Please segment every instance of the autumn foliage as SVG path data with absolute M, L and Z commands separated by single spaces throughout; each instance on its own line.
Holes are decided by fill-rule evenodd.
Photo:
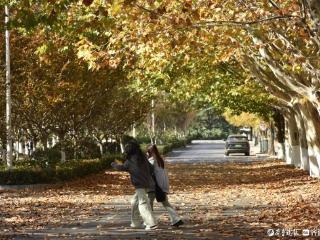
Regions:
M 219 109 L 227 108 L 237 113 L 244 111 L 257 113 L 265 117 L 270 117 L 272 111 L 281 112 L 287 122 L 289 145 L 295 152 L 294 156 L 287 156 L 288 162 L 307 170 L 314 176 L 320 176 L 319 141 L 316 136 L 320 135 L 319 114 L 319 50 L 320 46 L 319 29 L 319 4 L 317 0 L 287 1 L 262 0 L 256 1 L 149 1 L 73 1 L 13 1 L 10 6 L 12 11 L 11 22 L 13 45 L 16 56 L 13 73 L 17 91 L 16 122 L 35 138 L 45 138 L 50 134 L 57 134 L 62 141 L 69 138 L 74 142 L 87 130 L 102 124 L 106 117 L 113 117 L 106 123 L 119 122 L 107 128 L 115 136 L 126 131 L 129 125 L 140 120 L 144 115 L 151 98 L 166 94 L 174 101 L 186 101 L 195 106 L 210 104 Z M 37 116 L 23 116 L 24 110 L 36 105 L 43 106 L 30 111 Z M 130 117 L 125 121 L 121 116 L 125 113 L 117 111 L 124 106 Z M 22 106 L 21 99 L 26 99 L 22 110 L 17 106 Z M 111 103 L 106 109 L 102 107 L 107 103 Z M 107 131 L 101 128 L 101 134 Z

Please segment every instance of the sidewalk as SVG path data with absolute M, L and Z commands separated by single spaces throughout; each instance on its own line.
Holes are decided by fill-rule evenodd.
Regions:
M 159 228 L 155 230 L 149 231 L 142 229 L 133 229 L 129 227 L 130 223 L 130 204 L 129 204 L 131 196 L 126 195 L 107 204 L 102 207 L 106 210 L 101 215 L 85 219 L 83 221 L 76 223 L 65 224 L 57 228 L 50 228 L 39 231 L 32 232 L 24 236 L 20 234 L 19 239 L 45 239 L 75 238 L 94 239 L 170 239 L 173 235 L 175 239 L 216 239 L 222 236 L 211 228 L 207 228 L 199 224 L 193 224 L 191 219 L 187 216 L 190 216 L 194 210 L 194 206 L 187 206 L 183 205 L 183 213 L 181 208 L 177 207 L 179 214 L 183 215 L 185 223 L 182 227 L 176 228 L 170 226 L 168 214 L 164 212 L 163 208 L 157 203 L 155 209 L 155 214 L 158 219 Z M 185 198 L 185 196 L 177 195 L 174 197 L 169 196 L 174 205 L 178 206 L 177 199 L 180 198 Z M 196 207 L 200 209 L 200 205 Z M 204 211 L 208 211 L 207 207 Z M 234 239 L 241 239 L 239 238 L 231 238 Z
M 320 196 L 320 180 L 309 177 L 305 171 L 295 169 L 280 161 L 268 160 L 268 158 L 249 156 L 256 161 L 232 162 L 167 163 L 171 189 L 169 200 L 186 223 L 179 228 L 172 228 L 167 214 L 158 203 L 155 207 L 155 214 L 159 221 L 159 229 L 152 231 L 130 229 L 130 199 L 133 193 L 128 174 L 123 172 L 110 171 L 90 176 L 66 183 L 60 186 L 53 186 L 43 189 L 0 190 L 0 239 L 229 239 L 271 239 L 267 234 L 267 230 L 276 234 L 287 229 L 317 229 L 319 225 L 320 213 L 320 205 L 318 200 Z M 184 150 L 188 154 L 199 155 L 196 146 L 191 146 Z M 202 145 L 208 149 L 201 148 L 203 152 L 212 150 L 210 146 Z
M 250 145 L 250 154 L 253 155 L 254 155 L 260 158 L 260 157 L 263 158 L 267 158 L 270 156 L 266 153 L 261 153 L 260 150 L 260 146 L 259 142 L 257 145 L 254 145 L 254 141 L 249 141 Z

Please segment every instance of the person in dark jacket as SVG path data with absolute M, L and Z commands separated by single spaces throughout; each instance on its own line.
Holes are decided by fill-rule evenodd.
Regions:
M 129 172 L 132 184 L 135 188 L 135 193 L 131 201 L 132 208 L 131 209 L 131 227 L 136 228 L 142 227 L 142 220 L 145 225 L 145 229 L 148 230 L 157 228 L 157 226 L 151 207 L 147 194 L 149 191 L 154 189 L 155 185 L 154 181 L 152 177 L 152 170 L 153 168 L 142 151 L 138 143 L 134 141 L 130 141 L 125 147 L 126 160 L 123 164 L 111 163 L 111 166 L 116 169 L 121 171 L 125 171 Z

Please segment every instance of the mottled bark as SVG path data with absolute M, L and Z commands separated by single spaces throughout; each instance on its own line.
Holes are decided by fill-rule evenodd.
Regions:
M 320 162 L 320 137 L 319 139 L 320 133 L 320 118 L 319 113 L 317 109 L 310 101 L 306 100 L 305 101 L 301 103 L 301 105 L 300 109 L 304 124 L 306 132 L 306 137 L 308 145 L 308 150 L 310 169 L 310 175 L 313 176 L 319 177 L 320 175 L 320 168 L 319 170 Z
M 300 153 L 300 158 L 301 164 L 300 168 L 309 171 L 310 169 L 309 159 L 308 150 L 308 145 L 306 137 L 305 123 L 301 115 L 299 104 L 295 104 L 293 110 L 294 108 L 295 113 L 295 117 L 299 133 Z
M 288 164 L 292 164 L 296 167 L 300 167 L 301 165 L 300 152 L 300 146 L 298 134 L 298 129 L 295 117 L 295 115 L 294 111 L 290 109 L 290 110 L 286 112 L 285 117 L 286 121 L 286 128 L 288 133 L 286 145 L 286 161 Z

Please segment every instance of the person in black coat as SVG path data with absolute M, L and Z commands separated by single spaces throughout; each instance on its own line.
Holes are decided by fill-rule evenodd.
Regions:
M 142 227 L 142 220 L 145 225 L 146 230 L 158 228 L 151 208 L 147 193 L 155 188 L 155 184 L 152 175 L 153 168 L 142 151 L 138 143 L 134 141 L 130 141 L 125 147 L 126 160 L 123 164 L 111 163 L 111 166 L 116 169 L 121 171 L 125 171 L 129 172 L 132 184 L 135 188 L 135 193 L 131 201 L 131 227 L 136 228 Z

